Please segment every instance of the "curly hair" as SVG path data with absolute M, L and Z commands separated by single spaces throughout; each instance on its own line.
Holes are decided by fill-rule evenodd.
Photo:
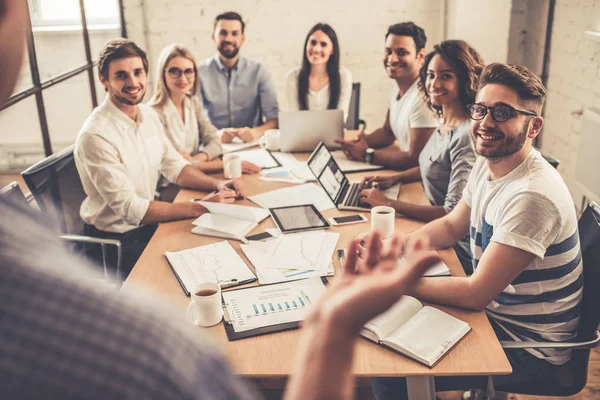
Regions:
M 441 107 L 433 105 L 425 84 L 427 77 L 427 70 L 430 62 L 436 54 L 441 56 L 450 66 L 456 72 L 459 89 L 459 100 L 464 108 L 473 103 L 475 99 L 478 88 L 479 78 L 484 68 L 484 63 L 482 58 L 479 53 L 463 40 L 446 40 L 434 46 L 433 51 L 426 55 L 423 65 L 420 70 L 419 75 L 419 87 L 429 107 L 440 117 L 442 112 Z

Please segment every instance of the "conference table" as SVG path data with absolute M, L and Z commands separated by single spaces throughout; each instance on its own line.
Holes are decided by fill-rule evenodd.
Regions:
M 358 338 L 352 371 L 358 382 L 364 385 L 373 377 L 407 377 L 410 399 L 435 399 L 434 376 L 502 375 L 511 373 L 511 367 L 484 313 L 449 307 L 435 306 L 468 323 L 472 329 L 459 343 L 432 368 L 426 366 L 361 338 Z M 190 299 L 186 296 L 168 264 L 164 255 L 166 251 L 176 251 L 217 242 L 225 239 L 191 234 L 192 219 L 173 222 L 161 223 L 121 289 L 126 292 L 134 287 L 142 287 L 162 296 L 173 304 L 182 319 Z M 210 335 L 220 344 L 238 374 L 255 382 L 278 382 L 282 387 L 286 379 L 291 375 L 299 344 L 300 330 L 285 331 L 228 342 L 222 322 L 212 328 L 198 328 L 198 335 Z M 235 202 L 240 205 L 257 206 L 246 197 L 291 185 L 286 183 L 261 181 L 256 174 L 242 176 L 244 200 Z M 328 228 L 341 234 L 336 248 L 345 248 L 349 241 L 370 228 L 370 222 Z M 428 204 L 421 183 L 401 185 L 399 200 L 421 204 Z M 453 249 L 439 250 L 439 254 L 454 276 L 464 276 L 464 272 Z M 395 226 L 397 232 L 411 232 L 424 223 L 397 215 Z M 181 189 L 175 200 L 184 202 L 200 197 L 206 193 Z M 378 171 L 369 173 L 358 173 L 349 175 L 350 180 L 357 181 L 366 175 L 389 175 L 393 171 Z M 272 219 L 267 217 L 250 234 L 259 233 L 274 226 Z M 330 209 L 322 212 L 326 218 L 357 213 Z M 253 271 L 252 266 L 240 248 L 240 242 L 230 240 L 231 245 Z M 300 161 L 308 159 L 309 154 L 300 153 L 294 155 Z M 341 268 L 335 254 L 333 260 L 336 273 Z M 366 217 L 370 219 L 370 213 L 364 213 Z M 253 283 L 242 287 L 257 285 Z

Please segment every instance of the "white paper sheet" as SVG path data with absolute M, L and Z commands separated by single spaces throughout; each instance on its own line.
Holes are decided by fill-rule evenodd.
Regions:
M 382 170 L 383 168 L 382 166 L 374 165 L 364 162 L 359 161 L 349 160 L 346 156 L 341 150 L 337 150 L 332 153 L 334 159 L 340 168 L 344 173 L 349 173 L 357 171 L 361 171 Z
M 240 156 L 242 160 L 252 163 L 256 165 L 261 168 L 271 168 L 278 167 L 277 161 L 270 155 L 268 151 L 262 148 L 242 151 L 235 153 Z
M 254 222 L 260 222 L 269 216 L 269 211 L 262 208 L 253 207 L 222 203 L 206 202 L 198 202 L 210 211 L 211 214 L 219 214 Z M 192 223 L 197 225 L 198 219 Z
M 238 151 L 257 146 L 259 146 L 260 138 L 254 141 L 250 142 L 243 142 L 239 137 L 234 137 L 231 143 L 222 143 L 222 148 L 224 153 L 234 152 Z
M 198 247 L 175 252 L 166 252 L 165 255 L 172 267 L 184 284 L 187 290 L 191 292 L 198 283 L 209 282 L 225 284 L 231 284 L 234 279 L 240 282 L 247 281 L 256 277 L 241 258 L 227 241 L 217 243 Z
M 238 290 L 223 292 L 223 298 L 225 303 L 235 331 L 240 332 L 263 327 L 304 320 L 311 306 L 327 289 L 319 277 L 298 281 L 265 286 L 261 286 Z
M 289 206 L 308 204 L 314 204 L 319 211 L 322 211 L 336 207 L 321 187 L 311 183 L 301 185 L 283 188 L 247 197 L 253 202 L 264 208 L 271 208 Z

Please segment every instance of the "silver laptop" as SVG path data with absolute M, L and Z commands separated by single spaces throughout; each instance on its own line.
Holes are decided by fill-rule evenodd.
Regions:
M 307 161 L 307 165 L 325 191 L 339 210 L 349 210 L 366 211 L 370 210 L 371 206 L 365 203 L 361 203 L 359 195 L 361 191 L 360 182 L 349 182 L 346 176 L 339 167 L 332 155 L 323 142 L 320 142 Z
M 280 112 L 278 121 L 281 134 L 281 152 L 311 152 L 321 141 L 330 148 L 339 148 L 340 146 L 335 143 L 335 139 L 343 139 L 344 131 L 343 110 L 332 110 L 310 111 L 312 110 Z

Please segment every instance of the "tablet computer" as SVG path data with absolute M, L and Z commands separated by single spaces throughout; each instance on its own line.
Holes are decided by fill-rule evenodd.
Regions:
M 307 230 L 324 229 L 328 228 L 330 225 L 320 212 L 316 208 L 313 204 L 305 204 L 307 205 L 287 206 L 285 207 L 269 208 L 270 213 L 277 226 L 282 233 L 289 233 L 303 231 Z

